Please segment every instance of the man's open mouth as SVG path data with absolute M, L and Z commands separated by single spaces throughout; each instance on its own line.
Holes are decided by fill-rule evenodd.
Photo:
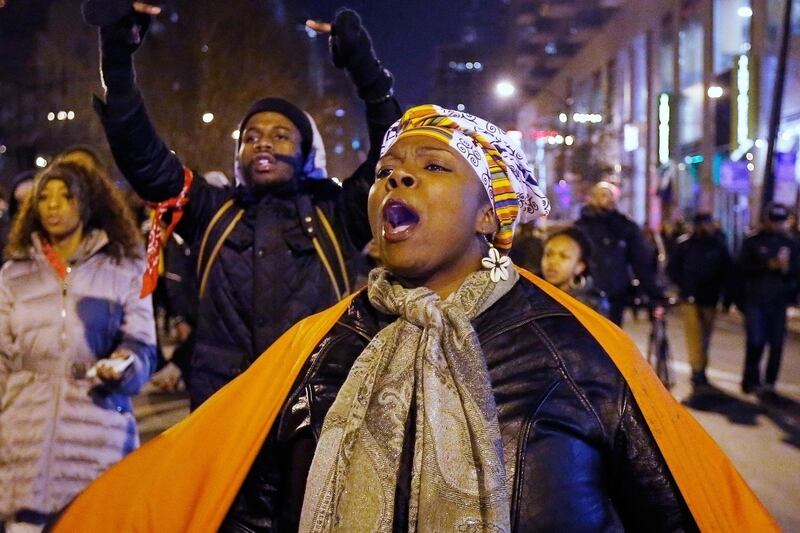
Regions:
M 391 242 L 395 242 L 405 240 L 419 223 L 420 218 L 417 212 L 410 206 L 398 200 L 390 200 L 384 205 L 383 212 L 383 235 L 385 239 Z
M 265 172 L 269 171 L 274 167 L 276 160 L 274 157 L 268 154 L 265 154 L 254 157 L 252 165 L 254 170 L 258 172 Z

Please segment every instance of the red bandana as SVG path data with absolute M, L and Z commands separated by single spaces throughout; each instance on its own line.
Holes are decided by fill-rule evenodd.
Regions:
M 184 166 L 184 182 L 183 187 L 178 196 L 156 203 L 147 204 L 155 210 L 150 232 L 148 236 L 147 251 L 147 262 L 140 297 L 144 297 L 151 294 L 157 286 L 159 271 L 160 252 L 163 245 L 169 238 L 174 229 L 183 216 L 183 208 L 188 201 L 189 193 L 193 178 L 193 172 Z M 168 227 L 164 227 L 163 218 L 168 211 L 172 211 L 171 221 Z
M 44 255 L 58 276 L 62 281 L 66 279 L 68 273 L 67 266 L 48 241 L 42 240 L 41 248 Z

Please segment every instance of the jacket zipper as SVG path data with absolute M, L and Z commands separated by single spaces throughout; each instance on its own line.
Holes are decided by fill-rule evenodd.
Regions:
M 66 349 L 67 335 L 66 327 L 67 309 L 68 281 L 72 268 L 69 264 L 66 268 L 66 277 L 62 280 L 61 303 L 61 328 L 59 341 L 62 352 Z
M 56 380 L 54 414 L 49 441 L 47 463 L 47 481 L 45 485 L 44 501 L 47 502 L 49 498 L 49 488 L 52 484 L 52 472 L 53 468 L 52 459 L 58 424 L 63 392 L 63 378 Z M 66 276 L 61 282 L 61 324 L 59 336 L 59 347 L 62 355 L 65 354 L 67 337 L 66 324 L 67 311 L 66 306 L 68 291 L 68 279 L 73 267 L 68 265 L 66 269 Z

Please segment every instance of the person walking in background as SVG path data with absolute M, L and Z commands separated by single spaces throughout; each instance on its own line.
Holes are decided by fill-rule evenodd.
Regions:
M 138 446 L 139 439 L 130 399 L 148 379 L 155 363 L 155 328 L 150 298 L 139 298 L 144 267 L 143 244 L 129 210 L 107 176 L 76 163 L 57 160 L 36 179 L 31 198 L 24 203 L 16 219 L 6 249 L 8 261 L 0 271 L 0 487 L 0 519 L 11 532 L 18 522 L 40 526 L 103 471 Z
M 36 173 L 33 169 L 18 174 L 11 179 L 10 190 L 6 208 L 0 215 L 0 250 L 3 249 L 8 241 L 8 237 L 15 217 L 21 206 L 30 194 L 32 189 L 33 179 Z M 0 265 L 4 259 L 0 256 Z
M 647 251 L 643 236 L 637 224 L 617 209 L 618 188 L 614 184 L 603 181 L 593 186 L 589 193 L 587 203 L 582 210 L 580 217 L 574 225 L 585 233 L 592 245 L 593 250 L 590 267 L 597 288 L 607 294 L 610 304 L 609 319 L 617 325 L 622 325 L 624 311 L 634 277 L 639 280 L 639 285 L 657 314 L 663 312 L 662 303 L 664 299 L 663 291 L 656 284 L 656 273 L 647 267 Z
M 544 251 L 541 262 L 541 271 L 544 279 L 601 314 L 607 317 L 609 312 L 609 303 L 605 293 L 595 288 L 589 269 L 592 252 L 591 244 L 585 234 L 574 226 L 559 231 L 550 236 L 544 243 Z
M 354 10 L 339 10 L 332 25 L 331 47 L 334 63 L 347 71 L 365 105 L 371 147 L 367 159 L 341 187 L 327 178 L 323 164 L 324 149 L 309 114 L 282 98 L 266 98 L 255 102 L 242 118 L 234 164 L 236 187 L 217 188 L 194 176 L 157 135 L 135 83 L 133 55 L 142 41 L 156 7 L 137 2 L 126 6 L 128 14 L 117 22 L 100 28 L 102 74 L 106 89 L 106 102 L 96 104 L 118 168 L 141 197 L 182 217 L 175 229 L 189 246 L 198 250 L 199 305 L 188 389 L 193 409 L 249 366 L 276 339 L 295 322 L 329 306 L 348 293 L 364 261 L 360 252 L 371 237 L 366 219 L 366 200 L 384 131 L 401 113 L 393 94 L 393 78 L 376 58 L 369 35 Z M 309 28 L 325 33 L 331 25 L 309 21 Z M 97 1 L 84 5 L 84 14 L 91 14 L 91 8 Z M 156 254 L 150 254 L 148 260 L 157 260 Z
M 794 301 L 797 293 L 800 274 L 800 251 L 797 244 L 787 233 L 787 220 L 789 213 L 787 207 L 779 203 L 772 203 L 766 206 L 763 225 L 759 231 L 744 240 L 738 262 L 738 270 L 742 278 L 743 300 L 738 306 L 744 311 L 746 330 L 746 351 L 741 389 L 744 393 L 759 392 L 770 394 L 774 392 L 774 388 L 779 373 L 786 330 L 786 314 L 788 305 Z M 769 355 L 763 379 L 760 367 L 765 345 L 769 345 Z
M 667 270 L 670 278 L 678 287 L 683 322 L 687 343 L 687 349 L 692 372 L 691 379 L 692 386 L 695 391 L 708 384 L 706 373 L 710 342 L 717 310 L 717 306 L 729 283 L 729 277 L 732 267 L 732 262 L 726 244 L 716 235 L 712 216 L 708 213 L 702 212 L 694 215 L 692 231 L 678 239 L 669 258 Z

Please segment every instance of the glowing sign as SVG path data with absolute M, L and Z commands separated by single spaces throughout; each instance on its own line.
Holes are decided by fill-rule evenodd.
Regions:
M 663 165 L 668 163 L 670 158 L 670 145 L 669 141 L 670 135 L 670 99 L 668 93 L 663 93 L 659 96 L 658 107 L 658 156 L 659 164 Z
M 631 124 L 625 124 L 624 126 L 623 147 L 626 152 L 633 152 L 639 148 L 639 129 L 637 125 Z
M 749 139 L 750 97 L 750 72 L 749 59 L 747 55 L 743 55 L 739 57 L 737 64 L 737 93 L 736 106 L 737 110 L 736 133 L 737 144 L 741 146 L 748 143 Z

